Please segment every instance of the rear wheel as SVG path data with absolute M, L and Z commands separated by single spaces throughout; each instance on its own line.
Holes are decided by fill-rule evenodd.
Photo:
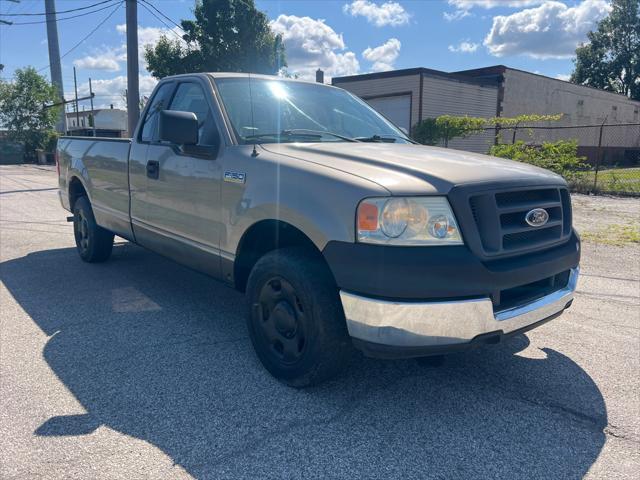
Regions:
M 351 345 L 337 289 L 328 268 L 319 258 L 300 249 L 288 248 L 268 253 L 257 262 L 248 280 L 247 293 L 251 308 L 248 323 L 249 332 L 255 350 L 264 367 L 275 377 L 290 386 L 303 387 L 319 383 L 337 374 L 346 363 L 351 350 Z
M 111 255 L 113 245 L 114 237 L 113 233 L 97 225 L 89 200 L 85 195 L 76 200 L 73 211 L 74 215 L 74 234 L 77 250 L 82 260 L 90 263 L 94 263 L 106 261 Z

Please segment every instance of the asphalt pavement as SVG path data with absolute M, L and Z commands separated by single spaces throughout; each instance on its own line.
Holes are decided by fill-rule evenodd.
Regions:
M 637 243 L 624 246 L 584 242 L 581 280 L 573 307 L 558 319 L 503 344 L 452 356 L 437 368 L 414 360 L 386 361 L 367 359 L 355 352 L 346 372 L 335 380 L 311 389 L 294 391 L 269 376 L 254 356 L 246 330 L 244 296 L 213 280 L 120 239 L 109 262 L 91 265 L 81 262 L 74 248 L 72 229 L 57 199 L 55 168 L 34 166 L 1 166 L 0 181 L 0 479 L 53 478 L 417 478 L 636 478 L 640 469 L 640 250 Z M 584 229 L 622 207 L 632 219 L 640 213 L 639 200 L 579 198 L 575 215 Z

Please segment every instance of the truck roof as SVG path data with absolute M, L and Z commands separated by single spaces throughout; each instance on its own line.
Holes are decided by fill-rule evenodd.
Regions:
M 236 72 L 203 72 L 199 73 L 192 73 L 175 75 L 164 77 L 162 80 L 193 76 L 207 76 L 215 78 L 213 79 L 222 78 L 246 78 L 270 80 L 287 81 L 316 84 L 316 82 L 311 80 L 304 80 L 300 79 L 283 77 L 275 75 L 271 75 Z M 326 84 L 322 84 L 328 87 L 332 87 L 332 85 Z

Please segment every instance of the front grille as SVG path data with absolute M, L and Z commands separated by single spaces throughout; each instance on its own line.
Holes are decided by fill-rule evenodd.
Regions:
M 479 235 L 483 255 L 489 257 L 517 253 L 551 246 L 567 239 L 571 233 L 571 209 L 569 193 L 565 188 L 540 188 L 505 191 L 485 192 L 469 196 L 469 207 Z M 544 208 L 550 216 L 545 226 L 537 227 L 530 226 L 525 220 L 527 213 L 536 208 Z

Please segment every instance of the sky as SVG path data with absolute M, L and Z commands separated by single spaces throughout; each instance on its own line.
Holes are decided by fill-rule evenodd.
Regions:
M 576 47 L 611 9 L 606 0 L 257 0 L 256 7 L 266 13 L 275 32 L 282 34 L 287 52 L 288 71 L 303 78 L 313 78 L 318 67 L 326 71 L 326 78 L 421 66 L 447 72 L 500 64 L 566 80 L 573 69 L 572 58 Z M 55 0 L 58 12 L 99 4 L 94 7 L 57 15 L 65 97 L 73 97 L 73 67 L 76 66 L 79 96 L 87 95 L 90 77 L 97 107 L 123 106 L 126 85 L 125 10 L 120 0 Z M 2 77 L 9 80 L 16 69 L 32 65 L 49 77 L 46 26 L 43 16 L 25 14 L 44 13 L 44 0 L 0 0 L 0 19 L 14 23 L 9 25 L 0 24 L 0 61 L 5 67 Z M 192 18 L 194 0 L 146 0 L 138 5 L 138 29 L 140 49 L 140 95 L 149 95 L 157 81 L 146 72 L 142 50 L 144 45 L 156 42 L 163 34 L 178 38 L 180 30 L 171 22 Z

